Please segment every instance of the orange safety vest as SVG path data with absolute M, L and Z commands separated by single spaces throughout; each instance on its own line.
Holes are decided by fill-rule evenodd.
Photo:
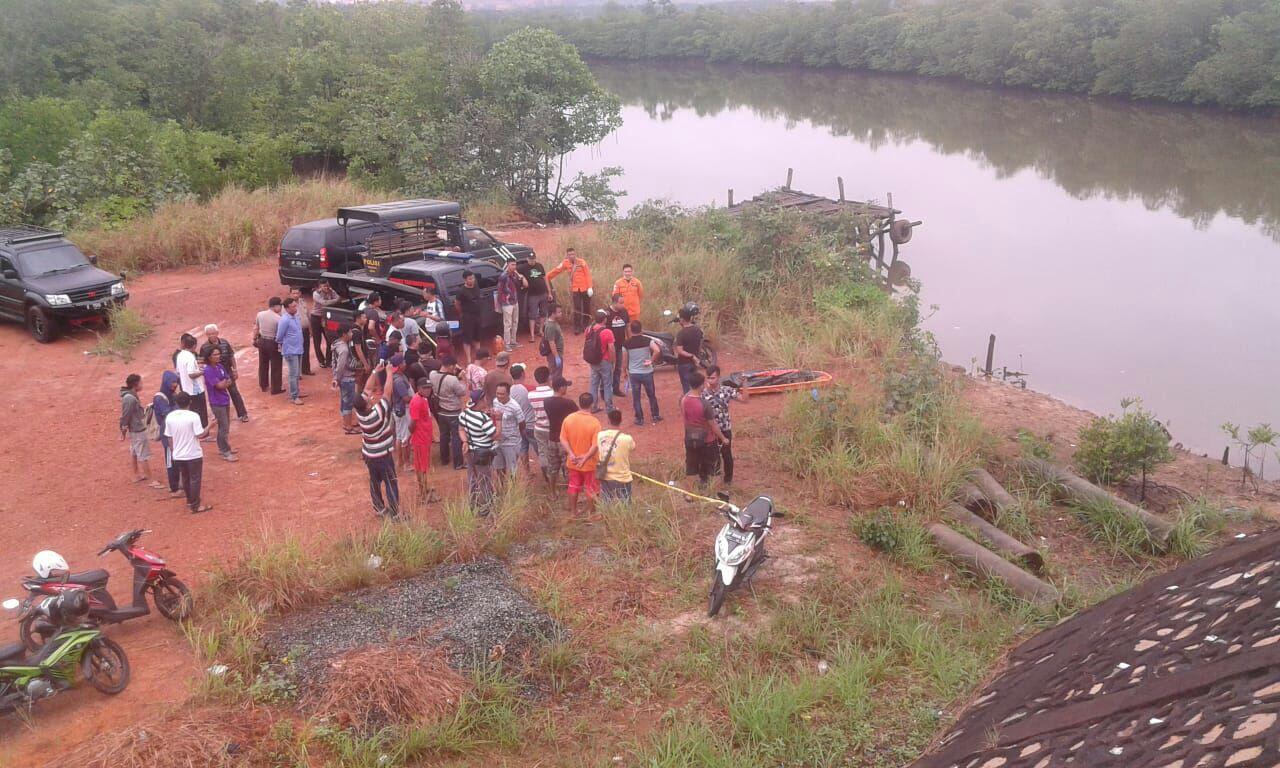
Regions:
M 623 304 L 628 313 L 630 320 L 639 320 L 643 291 L 643 287 L 640 281 L 634 277 L 629 280 L 625 278 L 619 278 L 614 284 L 611 295 L 621 295 Z

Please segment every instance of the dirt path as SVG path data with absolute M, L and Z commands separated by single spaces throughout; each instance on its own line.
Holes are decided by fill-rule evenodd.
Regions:
M 217 565 L 240 553 L 245 542 L 259 539 L 267 532 L 290 532 L 306 537 L 335 536 L 377 525 L 369 506 L 366 475 L 358 453 L 358 440 L 339 431 L 336 392 L 329 389 L 325 369 L 302 379 L 307 405 L 295 408 L 282 396 L 268 396 L 256 387 L 257 352 L 250 344 L 253 314 L 279 289 L 274 263 L 211 271 L 188 270 L 143 276 L 130 281 L 133 305 L 152 323 L 156 333 L 137 349 L 131 362 L 91 355 L 95 334 L 80 330 L 52 345 L 36 345 L 19 325 L 0 324 L 0 380 L 7 382 L 7 405 L 0 416 L 0 521 L 11 541 L 0 564 L 4 595 L 18 595 L 18 580 L 29 572 L 30 555 L 42 548 L 57 549 L 77 568 L 107 567 L 117 600 L 128 594 L 131 576 L 122 557 L 96 558 L 95 551 L 118 533 L 138 526 L 151 529 L 145 544 L 167 558 L 180 576 L 195 586 Z M 153 394 L 182 332 L 201 333 L 210 321 L 237 347 L 241 387 L 252 421 L 232 424 L 231 441 L 242 461 L 227 464 L 207 447 L 203 495 L 214 511 L 193 517 L 181 502 L 131 481 L 125 444 L 117 439 L 118 390 L 128 372 L 142 373 L 144 394 Z M 35 765 L 101 731 L 124 727 L 186 697 L 198 669 L 179 630 L 154 614 L 108 630 L 128 651 L 134 674 L 128 690 L 110 699 L 84 688 L 39 704 L 32 729 L 11 717 L 0 720 L 0 764 Z M 678 387 L 673 371 L 658 374 L 659 394 L 668 418 L 661 424 L 635 429 L 639 456 L 661 453 L 663 465 L 677 466 L 681 456 Z M 576 352 L 580 339 L 569 336 L 568 376 L 575 381 L 574 393 L 585 390 L 586 371 Z M 559 233 L 548 231 L 519 234 L 549 254 Z M 436 481 L 450 494 L 461 488 L 461 472 L 436 470 Z M 760 401 L 741 409 L 742 420 L 776 410 L 776 402 Z M 723 355 L 726 371 L 747 365 L 741 357 Z M 0 623 L 0 638 L 16 637 L 15 621 Z M 527 343 L 514 358 L 533 362 L 537 351 Z M 153 455 L 153 472 L 162 465 Z

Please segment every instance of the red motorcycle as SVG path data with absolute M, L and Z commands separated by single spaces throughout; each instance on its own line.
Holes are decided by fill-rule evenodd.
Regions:
M 67 590 L 84 589 L 89 599 L 89 620 L 101 624 L 117 623 L 148 615 L 150 611 L 146 596 L 150 592 L 157 611 L 169 620 L 180 621 L 189 617 L 193 606 L 190 590 L 166 565 L 166 560 L 136 544 L 148 530 L 136 529 L 120 535 L 99 551 L 99 557 L 113 550 L 121 553 L 132 565 L 134 574 L 132 604 L 120 608 L 107 590 L 108 571 L 100 569 L 41 578 L 34 576 L 23 580 L 22 585 L 29 595 L 22 605 L 19 630 L 21 642 L 32 652 L 40 648 L 59 631 L 37 608 L 45 597 L 58 595 Z

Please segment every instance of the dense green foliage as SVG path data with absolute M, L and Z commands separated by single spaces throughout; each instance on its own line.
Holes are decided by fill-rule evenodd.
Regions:
M 1078 448 L 1074 456 L 1074 463 L 1086 477 L 1097 482 L 1119 484 L 1137 474 L 1141 475 L 1144 493 L 1147 475 L 1158 466 L 1173 460 L 1169 433 L 1161 423 L 1136 400 L 1122 401 L 1122 412 L 1120 416 L 1098 417 L 1080 431 Z
M 353 178 L 381 189 L 475 199 L 500 191 L 537 215 L 565 216 L 574 202 L 587 213 L 607 212 L 612 199 L 596 179 L 560 179 L 559 157 L 576 146 L 599 140 L 618 124 L 618 101 L 599 88 L 574 49 L 546 30 L 520 29 L 485 47 L 458 2 L 439 0 L 431 4 L 386 3 L 352 6 L 236 0 L 53 0 L 33 4 L 22 0 L 0 2 L 0 219 L 75 225 L 113 224 L 170 199 L 193 195 L 203 198 L 230 184 L 253 187 L 275 184 L 301 170 L 346 168 Z
M 704 6 L 681 10 L 668 0 L 651 0 L 641 8 L 625 8 L 609 3 L 598 15 L 538 14 L 531 18 L 560 32 L 588 56 L 628 59 L 682 59 L 858 69 L 963 78 L 972 82 L 1238 107 L 1280 106 L 1280 4 L 1272 0 L 911 0 L 839 0 L 833 3 L 799 3 L 753 10 L 730 6 Z M 492 29 L 502 29 L 510 20 L 499 20 Z M 524 24 L 531 16 L 516 16 Z

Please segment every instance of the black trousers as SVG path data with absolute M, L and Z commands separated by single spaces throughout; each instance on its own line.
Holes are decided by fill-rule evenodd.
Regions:
M 209 418 L 209 413 L 207 405 L 207 394 L 203 392 L 191 397 L 189 409 L 200 417 L 202 423 L 206 428 L 210 425 Z
M 572 320 L 573 328 L 575 333 L 580 333 L 593 322 L 591 314 L 591 297 L 585 292 L 575 292 L 571 293 L 572 299 Z
M 727 484 L 732 483 L 734 470 L 734 462 L 732 450 L 732 430 L 724 430 L 724 435 L 729 441 L 720 446 L 720 456 L 723 472 L 724 482 Z
M 243 418 L 247 416 L 247 410 L 242 396 L 239 391 L 235 380 L 233 379 L 230 387 L 228 390 L 237 418 Z
M 328 367 L 332 361 L 332 342 L 328 340 L 324 332 L 322 318 L 312 314 L 310 318 L 310 335 L 315 341 L 314 347 L 317 360 L 322 367 Z M 325 348 L 322 353 L 322 346 Z
M 282 371 L 283 361 L 277 342 L 273 339 L 262 338 L 258 340 L 259 359 L 258 370 L 259 385 L 262 391 L 267 392 L 270 385 L 270 394 L 278 394 L 283 392 L 282 379 Z
M 203 458 L 185 460 L 174 460 L 173 464 L 177 469 L 181 482 L 182 487 L 185 491 L 187 504 L 193 511 L 199 508 L 201 499 Z
M 310 360 L 311 338 L 311 334 L 309 325 L 303 325 L 301 328 L 303 345 L 303 349 L 301 359 L 301 373 L 305 375 L 312 375 Z
M 364 459 L 369 474 L 370 492 L 371 499 L 375 513 L 379 515 L 386 515 L 393 518 L 397 517 L 399 513 L 399 491 L 394 458 L 390 455 L 374 458 L 368 458 Z
M 440 460 L 441 466 L 452 464 L 455 469 L 461 469 L 464 465 L 461 437 L 459 433 L 459 424 L 460 414 L 437 414 L 436 418 L 440 433 Z
M 613 390 L 615 395 L 621 395 L 622 356 L 623 346 L 622 341 L 615 341 L 614 352 L 614 363 L 612 375 L 612 382 Z

